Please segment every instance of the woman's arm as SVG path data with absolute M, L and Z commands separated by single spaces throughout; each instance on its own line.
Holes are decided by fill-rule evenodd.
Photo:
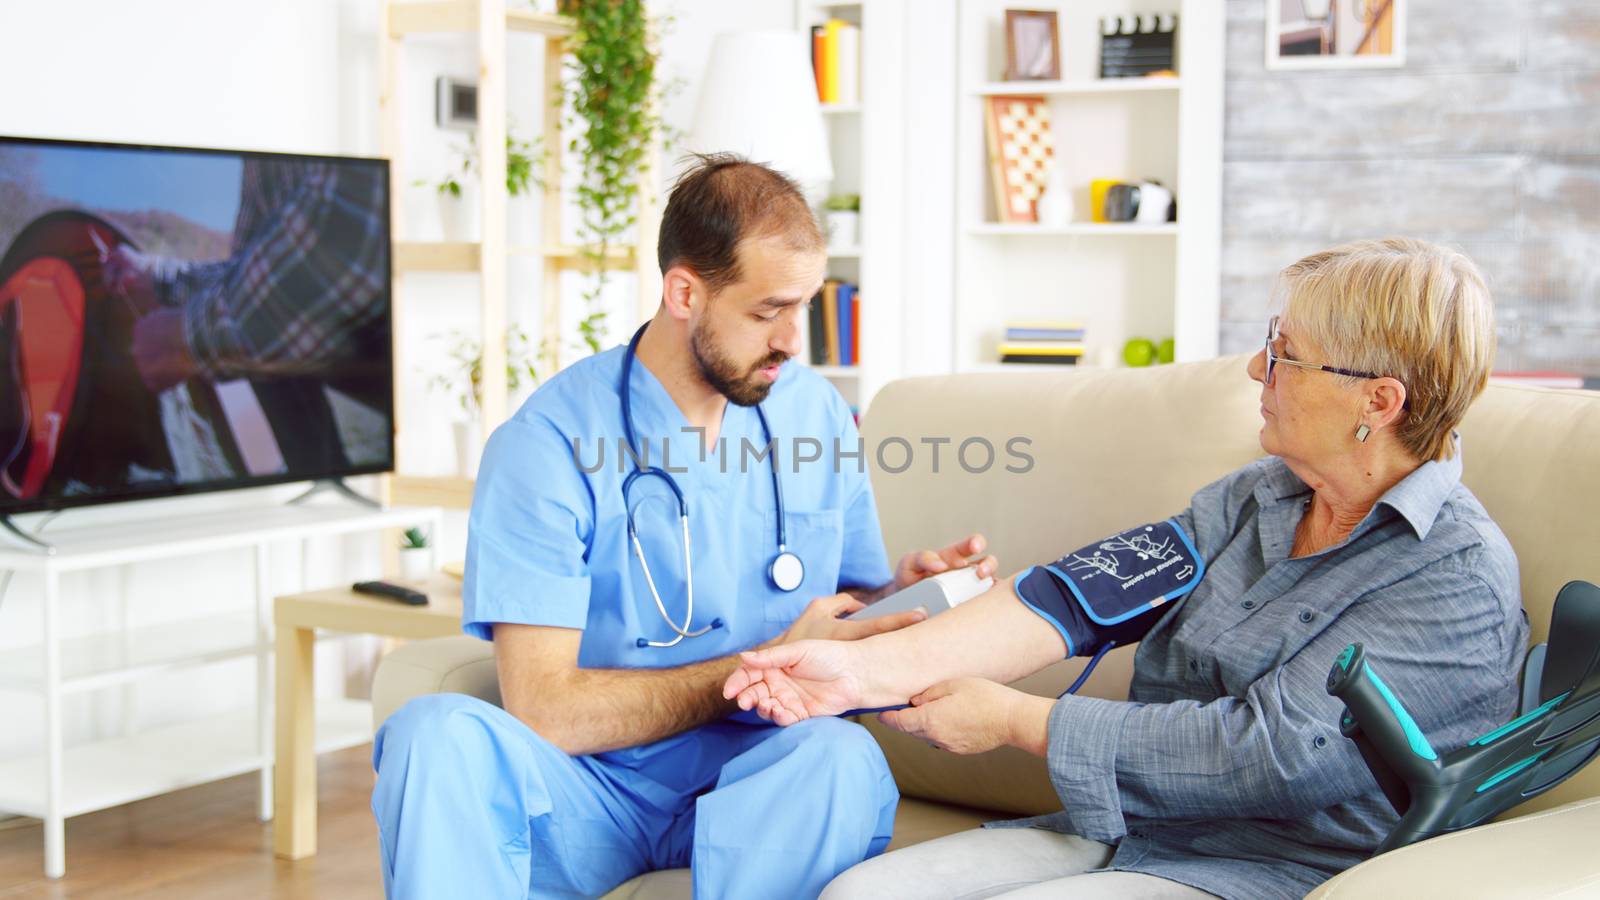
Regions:
M 1098 841 L 1114 841 L 1125 832 L 1125 814 L 1145 819 L 1293 819 L 1379 790 L 1355 746 L 1339 734 L 1340 702 L 1326 693 L 1326 674 L 1343 648 L 1353 641 L 1364 641 L 1373 664 L 1442 754 L 1504 721 L 1515 705 L 1515 665 L 1501 652 L 1508 633 L 1518 633 L 1487 585 L 1471 574 L 1452 570 L 1447 563 L 1363 597 L 1281 664 L 1264 672 L 1239 696 L 1140 704 L 1069 695 L 1054 703 L 1049 719 L 1049 771 L 1074 833 Z
M 949 611 L 899 631 L 853 642 L 804 641 L 742 655 L 742 666 L 726 681 L 724 695 L 784 726 L 814 716 L 836 715 L 854 709 L 900 706 L 933 685 L 967 675 L 1005 683 L 1016 680 L 1065 657 L 1067 650 L 1058 630 L 1023 604 L 1014 591 L 1015 576 L 999 581 L 989 591 Z

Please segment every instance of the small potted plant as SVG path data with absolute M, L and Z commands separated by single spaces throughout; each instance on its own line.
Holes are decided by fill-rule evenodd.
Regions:
M 835 194 L 829 196 L 825 203 L 825 219 L 828 238 L 828 245 L 831 250 L 845 250 L 855 248 L 859 242 L 859 222 L 860 198 L 858 194 Z
M 431 186 L 437 196 L 442 240 L 449 242 L 461 242 L 475 240 L 477 219 L 476 186 L 469 176 L 473 167 L 473 157 L 457 147 L 457 158 L 448 171 L 436 182 L 420 180 L 414 183 L 420 186 Z
M 400 551 L 401 577 L 408 581 L 420 581 L 426 579 L 430 572 L 432 552 L 427 532 L 419 526 L 405 529 L 402 536 Z
M 439 200 L 442 239 L 451 243 L 477 240 L 478 227 L 477 180 L 471 176 L 478 170 L 475 133 L 464 147 L 456 147 L 450 169 L 437 182 L 417 181 L 418 186 L 432 186 Z M 532 186 L 544 186 L 535 173 L 537 164 L 544 158 L 538 146 L 539 137 L 527 142 L 508 130 L 506 138 L 506 189 L 510 199 L 530 195 Z M 508 203 L 509 229 L 508 243 L 530 243 L 534 213 L 521 204 L 514 210 Z
M 466 478 L 475 478 L 483 439 L 480 410 L 482 397 L 483 362 L 481 339 L 457 330 L 445 335 L 434 335 L 435 339 L 446 337 L 451 341 L 448 370 L 431 376 L 429 386 L 451 396 L 461 415 L 454 424 L 458 474 Z M 505 374 L 508 393 L 514 394 L 525 386 L 535 386 L 538 382 L 537 371 L 533 362 L 533 347 L 530 338 L 519 327 L 511 326 L 506 331 L 506 363 Z

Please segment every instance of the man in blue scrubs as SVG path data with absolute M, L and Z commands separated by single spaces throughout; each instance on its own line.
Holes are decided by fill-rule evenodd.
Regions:
M 854 639 L 911 624 L 918 613 L 853 623 L 838 618 L 879 597 L 983 552 L 977 534 L 946 548 L 907 554 L 890 573 L 859 439 L 848 408 L 826 379 L 788 360 L 800 352 L 807 303 L 823 282 L 826 256 L 814 218 L 794 183 L 770 169 L 729 156 L 704 157 L 680 179 L 664 212 L 658 254 L 665 284 L 659 312 L 637 337 L 633 363 L 622 346 L 575 364 L 542 386 L 487 443 L 470 517 L 463 615 L 465 631 L 494 642 L 504 709 L 458 694 L 418 697 L 385 722 L 375 741 L 375 793 L 386 891 L 393 897 L 598 896 L 643 871 L 691 865 L 697 898 L 813 897 L 840 871 L 883 850 L 890 838 L 898 794 L 877 743 L 859 725 L 829 717 L 784 730 L 739 713 L 720 693 L 742 650 L 811 637 Z M 798 586 L 768 570 L 782 549 L 804 564 Z M 640 476 L 623 492 L 630 473 L 654 465 L 671 477 Z M 634 437 L 624 442 L 623 396 L 628 397 Z M 686 530 L 672 485 L 681 492 L 688 515 Z M 996 561 L 985 557 L 979 575 L 992 575 Z M 785 545 L 778 544 L 780 488 Z

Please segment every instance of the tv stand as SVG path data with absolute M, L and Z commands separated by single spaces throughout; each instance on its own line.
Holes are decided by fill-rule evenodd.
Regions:
M 282 574 L 301 569 L 296 591 L 307 590 L 304 561 L 310 545 L 415 526 L 439 530 L 439 509 L 398 507 L 376 511 L 345 504 L 291 506 L 265 502 L 130 522 L 86 516 L 49 533 L 57 551 L 45 554 L 0 538 L 0 578 L 8 571 L 29 573 L 38 598 L 41 641 L 0 651 L 0 690 L 30 693 L 43 699 L 43 746 L 31 753 L 0 759 L 0 810 L 43 820 L 44 875 L 55 880 L 65 873 L 65 821 L 71 817 L 250 771 L 258 772 L 257 813 L 262 822 L 273 817 L 272 594 L 285 586 Z M 191 618 L 134 626 L 126 611 L 88 634 L 66 626 L 64 575 L 98 574 L 156 560 L 175 560 L 229 552 L 253 555 L 253 600 Z M 125 694 L 123 727 L 117 732 L 69 746 L 65 740 L 68 698 L 109 689 L 129 690 L 148 679 L 195 673 L 204 666 L 245 659 L 255 659 L 255 703 L 234 710 L 197 715 L 185 721 L 138 727 Z M 317 702 L 319 750 L 348 747 L 372 740 L 371 708 L 363 701 L 321 696 Z M 340 561 L 338 580 L 345 583 L 377 574 L 365 565 L 357 569 Z M 282 545 L 298 545 L 298 551 L 279 557 Z M 101 584 L 90 575 L 85 587 Z M 121 600 L 128 603 L 126 578 Z
M 288 501 L 289 505 L 298 505 L 322 493 L 332 492 L 366 508 L 377 510 L 384 509 L 381 503 L 357 492 L 348 486 L 342 478 L 316 479 L 306 492 Z
M 11 519 L 9 515 L 0 514 L 0 526 L 20 540 L 47 555 L 55 555 L 56 547 L 20 529 Z

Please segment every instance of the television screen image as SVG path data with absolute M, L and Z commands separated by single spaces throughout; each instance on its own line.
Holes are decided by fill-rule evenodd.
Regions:
M 389 471 L 394 454 L 388 163 L 384 160 L 114 145 L 0 137 L 0 515 L 110 501 Z

